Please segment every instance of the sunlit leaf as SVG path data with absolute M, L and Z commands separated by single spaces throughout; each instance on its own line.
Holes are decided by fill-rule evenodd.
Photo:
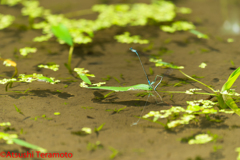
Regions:
M 209 39 L 208 35 L 202 33 L 196 30 L 192 29 L 190 30 L 189 31 L 189 32 L 195 35 L 197 35 L 198 38 Z
M 118 87 L 108 86 L 92 87 L 88 87 L 86 88 L 97 89 L 110 90 L 118 92 L 119 91 L 127 91 L 142 90 L 152 90 L 151 86 L 150 88 L 148 84 L 139 84 L 137 85 L 125 87 Z
M 47 150 L 43 148 L 29 143 L 19 139 L 15 138 L 13 139 L 12 139 L 14 143 L 15 143 L 22 146 L 33 149 L 39 151 L 43 153 L 46 153 L 47 151 Z
M 155 64 L 155 66 L 160 66 L 169 68 L 178 69 L 182 69 L 185 67 L 181 66 L 174 65 L 170 63 L 164 62 L 160 59 L 156 59 L 152 58 L 151 57 L 150 62 L 154 62 Z
M 73 41 L 68 29 L 64 24 L 60 24 L 56 26 L 52 26 L 51 28 L 54 35 L 61 40 L 62 40 L 66 43 L 71 46 L 73 46 Z

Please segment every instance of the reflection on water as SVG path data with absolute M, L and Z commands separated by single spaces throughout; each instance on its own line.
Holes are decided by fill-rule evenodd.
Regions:
M 224 20 L 223 27 L 222 25 L 221 32 L 224 34 L 233 34 L 237 35 L 240 34 L 240 22 L 239 24 L 240 18 L 240 10 L 239 12 L 240 6 L 240 0 L 221 0 L 221 9 Z

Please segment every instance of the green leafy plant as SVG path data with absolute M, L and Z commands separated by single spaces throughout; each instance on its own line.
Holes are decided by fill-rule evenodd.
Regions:
M 110 159 L 114 159 L 119 153 L 120 152 L 116 149 L 112 147 L 109 147 L 109 148 L 112 152 L 111 156 L 110 154 Z
M 195 138 L 196 139 L 192 139 L 188 141 L 188 144 L 204 144 L 209 142 L 213 140 L 213 138 L 207 134 L 198 134 L 200 135 L 196 135 Z
M 10 15 L 6 15 L 0 14 L 0 30 L 1 30 L 8 27 L 9 26 L 10 26 L 15 19 L 15 17 Z
M 221 120 L 215 119 L 210 118 L 210 115 L 216 115 L 216 114 L 221 112 L 222 113 L 231 114 L 234 112 L 223 110 L 217 110 L 213 108 L 217 103 L 213 102 L 209 100 L 199 100 L 195 101 L 187 101 L 188 104 L 187 109 L 185 109 L 179 106 L 176 107 L 174 106 L 167 110 L 155 111 L 151 111 L 147 114 L 143 116 L 142 115 L 142 119 L 162 125 L 165 129 L 171 129 L 181 125 L 185 125 L 190 123 L 190 121 L 195 120 L 197 123 L 199 120 L 200 115 L 204 115 L 206 119 L 212 122 L 222 122 Z M 160 119 L 167 119 L 167 122 L 165 123 L 158 121 Z M 215 137 L 215 135 L 208 133 L 213 137 Z M 154 119 L 149 119 L 151 117 Z M 195 115 L 199 115 L 199 116 L 197 116 Z
M 175 21 L 177 22 L 173 22 L 172 25 L 168 26 L 170 25 L 163 25 L 160 27 L 163 31 L 171 33 L 173 33 L 177 31 L 188 31 L 193 34 L 197 36 L 199 38 L 208 39 L 209 37 L 207 35 L 200 32 L 196 30 L 195 31 L 195 27 L 191 22 L 179 21 Z
M 114 37 L 118 42 L 123 43 L 128 43 L 128 44 L 132 43 L 147 44 L 150 42 L 146 39 L 141 39 L 141 37 L 137 35 L 133 36 L 132 35 L 131 37 L 129 32 L 124 32 L 124 34 L 114 36 Z
M 48 13 L 48 10 L 46 10 L 42 7 L 39 6 L 39 1 L 23 0 L 25 1 L 21 1 L 21 3 L 23 6 L 22 11 L 21 9 L 22 15 L 27 16 L 29 16 L 29 27 L 31 28 L 33 27 L 34 19 L 38 17 L 42 17 L 47 11 Z
M 43 68 L 50 69 L 54 71 L 57 71 L 59 69 L 59 65 L 54 63 L 48 63 L 45 65 L 42 64 L 37 66 L 40 68 Z
M 66 68 L 68 69 L 70 73 L 72 73 L 71 64 L 72 55 L 74 48 L 74 46 L 72 38 L 70 33 L 69 32 L 68 28 L 63 24 L 59 24 L 57 25 L 53 25 L 51 28 L 54 35 L 60 40 L 66 43 L 70 46 L 69 53 L 68 62 L 67 64 L 65 63 Z
M 104 122 L 103 124 L 98 127 L 99 128 L 94 128 L 94 132 L 98 133 L 98 132 L 102 130 L 102 129 L 105 124 Z
M 15 105 L 14 106 L 17 112 L 23 115 L 24 115 L 19 108 Z
M 19 74 L 18 79 L 14 78 L 7 79 L 5 78 L 1 80 L 0 79 L 0 84 L 7 84 L 5 88 L 6 92 L 8 90 L 7 88 L 9 84 L 13 83 L 14 82 L 23 82 L 30 83 L 34 81 L 40 81 L 49 83 L 54 84 L 55 84 L 57 83 L 61 81 L 59 80 L 53 80 L 56 79 L 52 77 L 48 78 L 50 77 L 46 77 L 41 74 L 32 73 L 34 74 L 31 75 Z M 27 89 L 26 91 L 23 92 L 26 93 Z
M 23 0 L 1 0 L 1 5 L 5 5 L 14 6 L 18 4 L 18 3 L 22 1 Z
M 227 81 L 222 87 L 221 91 L 213 89 L 213 88 L 199 81 L 188 75 L 175 66 L 170 66 L 172 65 L 166 62 L 162 64 L 160 60 L 161 66 L 171 67 L 169 68 L 177 69 L 185 76 L 192 80 L 201 84 L 210 89 L 213 93 L 208 93 L 196 92 L 196 90 L 189 90 L 185 92 L 165 91 L 161 91 L 159 92 L 176 93 L 195 94 L 203 94 L 207 95 L 216 96 L 217 99 L 219 104 L 222 109 L 229 107 L 230 108 L 237 114 L 240 116 L 240 111 L 237 106 L 233 99 L 232 100 L 231 96 L 239 96 L 240 94 L 237 93 L 232 89 L 231 88 L 234 83 L 239 76 L 240 74 L 240 67 L 238 68 L 234 71 L 232 73 L 229 77 Z M 150 59 L 152 62 L 156 63 L 156 66 L 159 66 L 159 61 L 155 60 L 155 61 Z
M 103 145 L 99 142 L 101 141 L 97 141 L 94 145 L 94 143 L 90 143 L 90 141 L 87 145 L 87 150 L 92 151 L 94 151 L 98 149 L 102 149 L 103 147 Z
M 88 77 L 95 77 L 95 75 L 93 74 L 86 74 L 90 71 L 88 70 L 84 70 L 84 68 L 74 68 L 74 70 L 84 82 L 90 85 L 92 84 L 90 80 L 89 81 Z
M 1 58 L 0 59 L 1 60 L 3 61 L 3 65 L 7 66 L 8 67 L 14 67 L 15 69 L 14 75 L 13 73 L 11 80 L 12 79 L 14 81 L 17 79 L 13 78 L 18 74 L 17 63 L 9 59 L 5 59 Z M 10 88 L 12 87 L 12 83 L 10 79 L 9 83 L 8 82 L 5 88 L 6 92 L 9 84 L 9 89 Z M 1 81 L 0 84 L 2 84 Z
M 43 153 L 46 153 L 47 151 L 47 150 L 41 147 L 28 143 L 20 139 L 18 139 L 18 135 L 16 134 L 7 134 L 9 133 L 0 132 L 0 140 L 2 139 L 6 141 L 7 144 L 12 144 L 14 143 L 22 146 L 25 147 L 39 151 Z M 4 125 L 0 125 L 0 126 L 4 126 L 6 125 L 10 126 L 11 125 L 10 122 L 5 123 Z M 1 122 L 0 124 L 2 124 Z
M 37 50 L 37 48 L 25 47 L 20 49 L 19 50 L 19 51 L 22 56 L 26 56 L 30 53 L 35 53 Z
M 125 107 L 118 109 L 115 108 L 114 110 L 112 109 L 106 109 L 106 111 L 113 111 L 112 115 L 113 114 L 118 113 L 127 107 L 125 105 Z

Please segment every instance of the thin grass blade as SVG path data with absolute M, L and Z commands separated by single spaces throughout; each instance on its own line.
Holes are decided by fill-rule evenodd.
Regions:
M 46 153 L 47 151 L 47 150 L 43 148 L 29 143 L 19 139 L 15 138 L 13 139 L 12 139 L 14 143 L 15 143 L 22 146 L 33 149 L 39 151 L 43 153 Z

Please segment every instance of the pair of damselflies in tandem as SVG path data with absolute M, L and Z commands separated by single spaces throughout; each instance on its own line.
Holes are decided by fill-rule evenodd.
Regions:
M 159 85 L 161 84 L 163 77 L 163 76 L 158 75 L 156 76 L 154 81 L 151 82 L 149 79 L 138 53 L 135 49 L 131 48 L 130 49 L 131 51 L 135 53 L 138 57 L 139 60 L 142 67 L 147 80 L 148 84 L 140 84 L 128 87 L 114 87 L 110 86 L 92 87 L 87 87 L 89 88 L 96 89 L 100 89 L 116 91 L 116 92 L 123 91 L 128 91 L 143 90 L 148 91 L 148 96 L 143 109 L 142 110 L 140 117 L 137 122 L 136 122 L 131 125 L 137 125 L 143 114 L 146 104 L 147 106 L 148 100 L 151 94 L 155 99 L 157 103 L 159 103 L 163 102 L 162 98 L 156 90 Z M 152 94 L 151 91 L 155 92 L 157 95 L 157 97 Z M 156 99 L 160 99 L 160 101 L 158 100 Z M 158 97 L 160 98 L 157 98 Z

